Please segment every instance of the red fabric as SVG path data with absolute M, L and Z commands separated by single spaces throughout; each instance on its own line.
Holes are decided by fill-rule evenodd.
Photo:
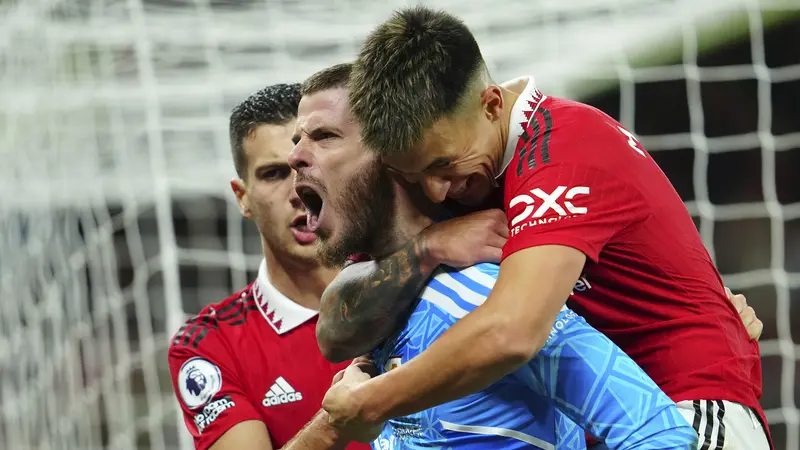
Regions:
M 172 381 L 187 427 L 193 436 L 196 450 L 205 450 L 235 424 L 249 420 L 259 420 L 265 423 L 275 449 L 282 447 L 319 411 L 322 399 L 337 372 L 349 363 L 332 364 L 325 360 L 319 350 L 315 335 L 316 317 L 281 336 L 262 317 L 253 297 L 252 284 L 244 290 L 217 304 L 206 307 L 199 315 L 189 320 L 173 339 L 168 356 Z M 208 402 L 193 409 L 189 408 L 179 392 L 180 370 L 186 361 L 200 357 L 218 367 L 221 378 L 221 388 Z M 280 376 L 303 398 L 293 402 L 264 406 L 265 395 Z M 209 403 L 226 398 L 235 404 L 222 411 L 212 420 L 207 420 L 203 429 L 199 431 L 196 421 L 199 415 L 209 416 L 204 409 Z M 353 443 L 347 449 L 367 450 L 370 446 Z
M 345 262 L 345 267 L 351 264 L 356 263 L 368 261 L 372 260 L 371 256 L 365 253 L 356 253 L 358 254 L 353 254 L 348 257 L 346 263 Z
M 555 244 L 576 248 L 588 256 L 583 275 L 586 287 L 572 292 L 567 304 L 627 352 L 674 401 L 705 399 L 734 401 L 754 408 L 766 423 L 759 401 L 762 382 L 758 343 L 750 340 L 734 306 L 727 300 L 722 281 L 686 209 L 667 177 L 633 137 L 628 135 L 615 120 L 587 105 L 554 98 L 544 100 L 526 125 L 505 176 L 505 202 L 511 235 L 504 249 L 504 258 L 515 252 L 538 245 Z

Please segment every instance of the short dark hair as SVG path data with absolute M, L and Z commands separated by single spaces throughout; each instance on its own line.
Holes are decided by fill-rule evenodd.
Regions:
M 301 89 L 301 95 L 304 96 L 326 90 L 347 87 L 353 67 L 353 63 L 341 63 L 319 71 L 315 73 L 305 80 Z
M 354 65 L 351 77 L 350 108 L 360 124 L 363 142 L 370 149 L 384 155 L 408 151 L 420 144 L 425 130 L 438 120 L 454 112 L 468 93 L 475 76 L 485 67 L 479 47 L 473 35 L 461 20 L 448 13 L 418 6 L 399 10 L 370 33 Z
M 233 108 L 231 112 L 229 124 L 229 135 L 232 154 L 237 173 L 240 178 L 245 179 L 247 172 L 247 160 L 243 146 L 244 139 L 250 136 L 258 126 L 266 124 L 275 125 L 284 125 L 297 117 L 297 112 L 300 99 L 300 84 L 276 84 L 268 86 L 254 93 Z

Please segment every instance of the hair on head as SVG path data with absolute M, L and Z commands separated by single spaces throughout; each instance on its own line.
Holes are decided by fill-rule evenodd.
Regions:
M 310 95 L 314 93 L 326 90 L 347 87 L 353 67 L 352 63 L 341 63 L 319 71 L 307 78 L 302 85 L 301 92 L 302 96 Z
M 462 21 L 453 15 L 421 6 L 399 10 L 370 33 L 354 65 L 350 80 L 350 107 L 361 128 L 362 138 L 367 147 L 384 155 L 412 150 L 421 142 L 424 130 L 432 126 L 435 121 L 454 112 L 470 92 L 472 83 L 485 67 L 479 47 L 473 35 Z
M 300 97 L 301 84 L 276 84 L 268 86 L 252 94 L 232 109 L 229 122 L 229 136 L 234 164 L 239 177 L 245 180 L 247 172 L 247 160 L 243 146 L 244 139 L 250 136 L 259 125 L 283 125 L 296 118 Z

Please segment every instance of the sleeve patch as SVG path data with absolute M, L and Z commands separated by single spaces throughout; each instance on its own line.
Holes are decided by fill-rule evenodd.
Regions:
M 228 394 L 223 397 L 208 403 L 199 414 L 195 415 L 193 419 L 199 433 L 202 433 L 205 428 L 212 423 L 226 410 L 235 406 L 235 403 Z
M 219 368 L 214 364 L 200 357 L 196 357 L 188 360 L 182 365 L 179 371 L 177 380 L 180 396 L 187 407 L 191 409 L 195 409 L 208 403 L 220 390 L 222 386 L 222 378 Z

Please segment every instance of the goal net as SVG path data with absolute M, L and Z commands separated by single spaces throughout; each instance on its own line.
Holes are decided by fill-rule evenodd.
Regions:
M 227 185 L 234 174 L 227 137 L 228 112 L 233 105 L 266 84 L 298 81 L 324 67 L 352 59 L 366 33 L 393 9 L 417 2 L 393 0 L 0 0 L 0 449 L 191 449 L 172 391 L 165 357 L 169 340 L 186 316 L 246 285 L 260 262 L 260 242 L 253 225 L 243 222 Z M 584 100 L 610 113 L 637 134 L 675 184 L 731 289 L 745 293 L 766 325 L 761 344 L 764 374 L 764 403 L 778 450 L 800 450 L 796 384 L 797 348 L 792 335 L 800 333 L 800 79 L 800 5 L 797 1 L 737 0 L 505 0 L 442 0 L 423 2 L 458 14 L 473 29 L 496 80 L 532 73 L 545 93 Z

